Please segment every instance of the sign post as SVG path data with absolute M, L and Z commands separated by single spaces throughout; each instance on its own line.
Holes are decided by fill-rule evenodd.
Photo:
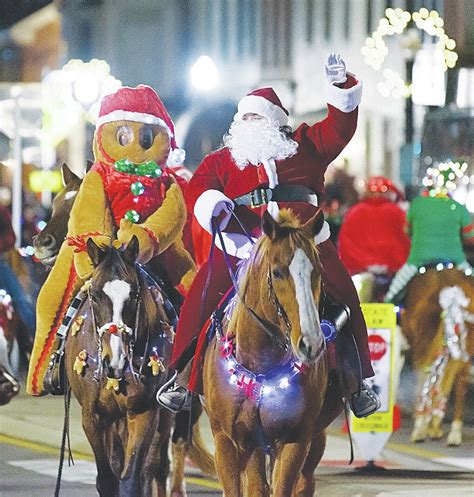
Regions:
M 351 415 L 351 429 L 353 437 L 364 459 L 371 464 L 380 457 L 382 451 L 393 431 L 395 395 L 394 384 L 396 360 L 395 353 L 397 349 L 395 342 L 396 316 L 393 304 L 366 303 L 361 305 L 364 316 L 368 329 L 368 339 L 371 358 L 375 374 L 373 378 L 366 379 L 367 384 L 374 390 L 381 400 L 381 407 L 379 411 L 366 418 L 357 418 Z

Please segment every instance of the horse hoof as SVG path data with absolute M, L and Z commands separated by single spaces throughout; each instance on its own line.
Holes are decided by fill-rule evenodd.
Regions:
M 423 418 L 420 417 L 415 419 L 415 423 L 414 428 L 411 434 L 410 439 L 411 442 L 416 443 L 424 442 L 428 436 L 428 428 L 427 421 Z
M 462 441 L 462 429 L 463 423 L 458 421 L 453 421 L 451 427 L 450 431 L 447 438 L 447 445 L 451 447 L 456 447 L 461 445 Z

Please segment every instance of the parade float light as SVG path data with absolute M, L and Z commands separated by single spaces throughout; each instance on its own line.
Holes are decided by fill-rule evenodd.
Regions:
M 202 55 L 196 60 L 191 69 L 191 80 L 192 86 L 198 90 L 207 91 L 214 89 L 217 85 L 219 80 L 219 72 L 215 63 L 208 55 Z
M 389 51 L 384 39 L 385 37 L 405 33 L 405 39 L 404 48 L 410 52 L 416 52 L 420 47 L 420 40 L 416 29 L 406 29 L 412 20 L 418 29 L 437 39 L 436 48 L 442 53 L 443 61 L 443 70 L 446 71 L 450 68 L 454 68 L 458 59 L 458 55 L 454 50 L 456 46 L 455 41 L 445 34 L 444 21 L 436 10 L 429 11 L 423 7 L 419 11 L 411 13 L 400 8 L 387 8 L 384 16 L 379 22 L 377 29 L 366 40 L 365 45 L 360 49 L 366 63 L 375 70 L 381 70 Z M 384 96 L 409 98 L 412 94 L 412 85 L 407 83 L 398 72 L 391 69 L 384 69 L 383 74 L 384 80 L 377 85 L 378 91 Z

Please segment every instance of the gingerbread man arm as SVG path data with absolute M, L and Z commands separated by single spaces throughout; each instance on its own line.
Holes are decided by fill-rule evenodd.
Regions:
M 102 179 L 99 173 L 92 170 L 87 173 L 84 179 L 73 206 L 68 227 L 67 243 L 74 247 L 74 261 L 77 273 L 80 278 L 84 279 L 91 275 L 93 267 L 86 250 L 86 243 L 88 238 L 92 237 L 98 245 L 110 245 L 111 241 L 113 222 L 107 204 L 106 196 Z

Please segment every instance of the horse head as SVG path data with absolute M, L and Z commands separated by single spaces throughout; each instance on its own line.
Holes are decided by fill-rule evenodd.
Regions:
M 44 265 L 51 266 L 54 264 L 60 248 L 67 234 L 67 228 L 71 210 L 82 181 L 82 179 L 77 176 L 70 170 L 66 164 L 63 164 L 61 169 L 64 187 L 62 191 L 55 196 L 52 206 L 52 214 L 51 218 L 44 229 L 33 239 L 34 251 L 35 257 L 41 261 Z
M 137 258 L 139 249 L 138 239 L 134 236 L 123 252 L 112 247 L 104 249 L 97 246 L 91 238 L 87 243 L 88 253 L 95 268 L 89 285 L 88 292 L 94 330 L 98 333 L 99 351 L 99 358 L 108 378 L 121 379 L 128 366 L 132 366 L 133 352 L 135 345 L 141 341 L 143 333 L 148 331 L 159 322 L 156 307 L 151 295 L 135 262 Z
M 320 230 L 324 221 L 323 213 L 319 213 L 302 226 L 291 211 L 281 210 L 279 221 L 275 221 L 268 212 L 263 215 L 262 225 L 264 236 L 259 239 L 246 266 L 248 270 L 244 285 L 245 300 L 249 306 L 252 299 L 251 294 L 253 288 L 254 302 L 258 310 L 265 318 L 265 331 L 275 334 L 273 341 L 277 343 L 290 343 L 294 353 L 298 359 L 306 363 L 313 363 L 318 360 L 325 348 L 324 336 L 321 328 L 318 307 L 321 291 L 321 276 L 322 270 L 314 237 Z

